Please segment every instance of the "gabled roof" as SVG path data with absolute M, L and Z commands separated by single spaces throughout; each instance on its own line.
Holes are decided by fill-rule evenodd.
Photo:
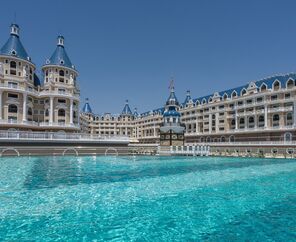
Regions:
M 288 73 L 290 74 L 278 75 L 277 75 L 265 78 L 254 82 L 257 87 L 258 90 L 264 82 L 265 83 L 267 87 L 267 88 L 272 89 L 272 84 L 273 86 L 274 81 L 278 80 L 283 88 L 284 87 L 285 87 L 287 81 L 290 79 L 296 80 L 296 74 L 294 73 Z M 237 96 L 241 96 L 241 91 L 244 89 L 248 90 L 249 84 L 250 83 L 243 85 L 235 88 L 229 89 L 219 92 L 219 94 L 222 98 L 225 93 L 229 96 L 227 97 L 231 97 L 231 94 L 235 91 L 237 94 Z M 198 100 L 201 104 L 203 99 L 206 99 L 207 103 L 210 97 L 213 97 L 213 93 L 212 95 L 209 95 L 197 98 L 194 99 L 193 102 L 197 102 Z
M 129 106 L 128 101 L 127 99 L 126 102 L 121 114 L 124 115 L 132 115 L 132 112 Z
M 47 60 L 45 65 L 54 65 L 61 66 L 69 68 L 74 69 L 74 67 L 65 49 L 64 44 L 64 37 L 62 36 L 58 36 L 58 43 L 56 48 L 54 52 L 51 57 Z
M 18 34 L 19 30 L 19 29 L 18 25 L 14 24 L 12 24 L 11 27 L 12 29 L 16 27 L 17 31 L 11 31 L 10 37 L 1 49 L 0 51 L 0 55 L 13 56 L 27 61 L 31 61 L 31 60 L 24 47 L 21 42 Z
M 90 106 L 88 98 L 87 97 L 86 102 L 83 107 L 82 112 L 85 113 L 92 113 L 92 110 Z

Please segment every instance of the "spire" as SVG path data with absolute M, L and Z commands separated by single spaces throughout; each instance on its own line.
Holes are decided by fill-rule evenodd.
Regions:
M 44 65 L 52 65 L 63 66 L 68 68 L 75 69 L 75 68 L 67 54 L 67 53 L 64 46 L 64 37 L 60 35 L 57 38 L 57 45 L 56 49 L 50 58 L 46 60 L 46 64 Z
M 166 105 L 179 105 L 177 98 L 175 94 L 174 84 L 174 80 L 172 79 L 169 86 L 170 91 L 170 95 L 166 103 Z
M 185 100 L 183 104 L 185 105 L 191 100 L 192 100 L 190 92 L 190 90 L 187 90 L 186 96 Z
M 129 106 L 128 100 L 126 100 L 125 105 L 123 109 L 121 114 L 124 115 L 132 115 L 132 112 Z
M 92 113 L 92 110 L 89 103 L 89 99 L 87 97 L 85 100 L 84 108 L 83 106 L 82 112 L 85 113 Z
M 31 61 L 31 60 L 21 42 L 19 36 L 20 29 L 18 25 L 14 23 L 15 24 L 11 24 L 10 29 L 10 37 L 1 49 L 0 51 L 0 55 L 11 56 L 17 57 L 21 59 L 23 59 L 27 61 Z

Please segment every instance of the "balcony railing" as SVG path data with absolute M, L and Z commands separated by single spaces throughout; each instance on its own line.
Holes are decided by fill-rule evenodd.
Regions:
M 79 133 L 72 133 L 50 132 L 38 132 L 18 131 L 0 131 L 0 140 L 31 140 L 38 141 L 51 140 L 78 141 L 121 141 L 128 142 L 129 138 L 126 136 L 112 135 L 114 136 L 106 135 L 95 135 Z

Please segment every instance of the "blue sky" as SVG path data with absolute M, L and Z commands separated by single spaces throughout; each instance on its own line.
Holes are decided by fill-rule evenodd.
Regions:
M 129 99 L 132 108 L 137 107 L 140 113 L 163 105 L 167 97 L 170 78 L 174 77 L 177 96 L 183 102 L 186 90 L 190 89 L 193 97 L 202 96 L 233 87 L 268 76 L 280 73 L 294 72 L 296 68 L 296 24 L 295 15 L 296 1 L 264 0 L 251 1 L 225 0 L 183 0 L 141 0 L 69 1 L 16 1 L 12 5 L 10 1 L 1 1 L 0 30 L 0 42 L 2 46 L 7 39 L 9 32 L 9 26 L 13 20 L 16 12 L 16 22 L 21 26 L 21 39 L 27 51 L 39 69 L 54 50 L 58 33 L 64 35 L 67 52 L 80 74 L 79 78 L 82 104 L 86 96 L 90 98 L 92 109 L 97 113 L 111 112 L 120 113 L 124 105 L 125 99 Z

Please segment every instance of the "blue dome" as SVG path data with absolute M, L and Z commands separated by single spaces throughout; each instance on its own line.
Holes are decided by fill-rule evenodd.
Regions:
M 88 99 L 86 99 L 86 102 L 82 110 L 83 113 L 92 113 L 92 110 L 88 101 Z
M 59 36 L 58 39 L 58 43 L 56 49 L 50 58 L 50 59 L 47 60 L 45 65 L 54 65 L 61 66 L 74 69 L 74 67 L 71 61 L 66 52 L 64 45 L 64 38 L 61 36 Z
M 21 42 L 18 33 L 19 33 L 19 29 L 18 25 L 14 24 L 12 24 L 11 27 L 11 33 L 9 38 L 0 51 L 0 55 L 13 56 L 27 61 L 31 61 L 31 60 Z
M 175 110 L 175 109 L 174 107 L 170 107 L 168 110 L 163 113 L 163 117 L 179 117 L 181 116 L 179 112 Z

